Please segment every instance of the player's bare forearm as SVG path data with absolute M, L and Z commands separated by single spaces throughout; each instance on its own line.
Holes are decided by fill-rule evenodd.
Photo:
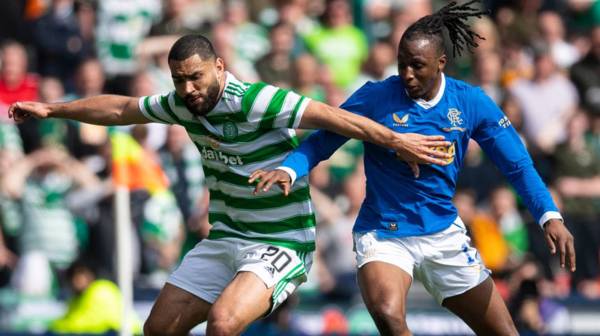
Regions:
M 343 110 L 318 102 L 312 101 L 307 108 L 300 123 L 300 128 L 315 129 L 322 128 L 347 137 L 367 141 L 385 147 L 392 147 L 394 138 L 392 131 L 381 125 L 371 120 Z
M 66 103 L 50 104 L 50 110 L 49 117 L 71 119 L 93 124 L 102 125 L 123 125 L 149 122 L 140 112 L 137 104 L 138 98 L 114 95 L 101 95 L 93 97 L 81 99 Z
M 443 136 L 426 136 L 418 134 L 410 133 L 403 134 L 395 132 L 380 124 L 374 121 L 356 114 L 318 102 L 311 101 L 304 112 L 299 128 L 322 128 L 347 137 L 362 140 L 373 143 L 380 146 L 392 149 L 398 152 L 400 157 L 410 162 L 411 161 L 422 163 L 446 164 L 445 160 L 451 157 L 449 154 L 434 150 L 435 147 L 446 146 L 450 145 L 449 141 L 445 141 Z
M 70 119 L 93 124 L 102 125 L 123 125 L 150 122 L 142 114 L 137 104 L 138 98 L 114 95 L 101 95 L 93 97 L 86 98 L 64 103 L 55 103 L 49 104 L 37 102 L 18 102 L 11 105 L 7 114 L 17 122 L 22 122 L 32 117 L 37 119 L 56 118 Z

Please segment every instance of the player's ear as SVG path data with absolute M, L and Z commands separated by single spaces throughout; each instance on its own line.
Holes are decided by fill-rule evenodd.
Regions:
M 444 69 L 447 62 L 447 58 L 446 54 L 443 54 L 439 57 L 438 62 L 438 73 L 443 72 Z
M 215 61 L 215 65 L 217 73 L 217 78 L 220 80 L 223 75 L 225 68 L 224 60 L 220 57 L 217 57 Z

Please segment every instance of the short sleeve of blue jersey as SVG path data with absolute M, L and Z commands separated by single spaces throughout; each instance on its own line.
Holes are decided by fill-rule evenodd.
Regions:
M 501 170 L 523 199 L 529 210 L 538 222 L 547 211 L 558 211 L 545 185 L 534 167 L 531 159 L 517 132 L 512 126 L 510 121 L 499 108 L 480 88 L 471 91 L 469 99 L 472 103 L 471 107 L 473 118 L 473 125 L 472 138 L 477 141 L 484 151 Z
M 293 169 L 296 173 L 298 178 L 306 176 L 310 170 L 323 160 L 327 160 L 336 150 L 350 139 L 329 131 L 319 130 L 311 135 L 295 150 L 285 159 L 281 166 L 287 167 Z M 374 96 L 371 92 L 375 84 L 371 82 L 367 82 L 350 97 L 346 102 L 342 104 L 341 108 L 360 115 L 369 117 L 369 112 L 372 106 Z

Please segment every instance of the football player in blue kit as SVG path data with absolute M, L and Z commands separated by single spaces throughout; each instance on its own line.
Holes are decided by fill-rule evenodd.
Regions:
M 443 71 L 447 61 L 443 43 L 443 28 L 448 31 L 455 54 L 477 46 L 474 38 L 482 38 L 472 31 L 466 22 L 471 17 L 479 17 L 484 13 L 471 6 L 474 0 L 462 5 L 451 3 L 433 14 L 422 18 L 410 26 L 402 36 L 398 50 L 398 75 L 379 82 L 368 82 L 351 96 L 341 108 L 368 117 L 398 132 L 410 132 L 431 135 L 443 135 L 452 145 L 436 149 L 455 155 L 444 165 L 415 166 L 399 160 L 394 152 L 370 143 L 365 143 L 366 196 L 354 227 L 354 241 L 358 267 L 358 280 L 362 295 L 369 311 L 382 335 L 410 335 L 405 319 L 406 295 L 415 275 L 439 303 L 460 317 L 479 335 L 518 335 L 509 313 L 477 251 L 470 245 L 465 226 L 452 203 L 459 171 L 470 139 L 475 139 L 515 188 L 543 230 L 548 245 L 552 253 L 559 253 L 561 266 L 575 271 L 575 256 L 573 239 L 547 189 L 533 166 L 531 159 L 510 121 L 497 106 L 481 89 L 444 75 Z M 260 180 L 254 193 L 268 190 L 277 183 L 287 195 L 296 178 L 304 176 L 321 161 L 329 157 L 349 139 L 324 130 L 312 135 L 276 169 L 271 171 L 258 170 L 251 175 L 250 181 Z

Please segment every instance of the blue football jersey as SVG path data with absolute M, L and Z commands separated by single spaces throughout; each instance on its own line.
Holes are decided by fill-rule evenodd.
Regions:
M 498 107 L 481 89 L 443 75 L 441 88 L 435 98 L 427 102 L 414 100 L 409 97 L 399 76 L 393 76 L 381 82 L 369 82 L 354 93 L 342 106 L 345 110 L 367 117 L 399 133 L 419 133 L 425 135 L 442 135 L 452 144 L 447 147 L 440 147 L 435 149 L 455 154 L 447 166 L 431 165 L 420 165 L 420 178 L 415 178 L 409 166 L 397 158 L 395 151 L 365 142 L 364 160 L 366 179 L 366 196 L 355 224 L 354 231 L 360 232 L 377 230 L 380 235 L 402 236 L 426 235 L 444 230 L 457 218 L 457 211 L 452 202 L 458 176 L 469 141 L 472 137 L 500 169 L 521 196 L 531 212 L 539 222 L 550 213 L 560 216 L 547 189 L 534 168 L 530 157 L 511 123 Z M 284 161 L 283 166 L 294 170 L 298 177 L 304 176 L 321 161 L 330 157 L 348 138 L 326 131 L 318 131 L 312 135 Z

